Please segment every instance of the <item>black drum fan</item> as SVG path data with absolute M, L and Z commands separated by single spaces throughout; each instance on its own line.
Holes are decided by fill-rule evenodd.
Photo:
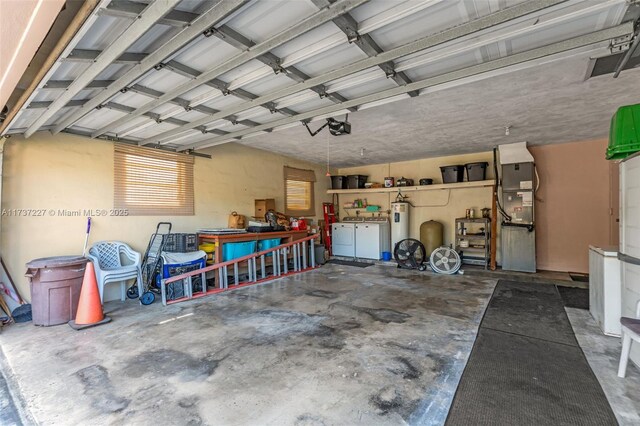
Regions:
M 394 256 L 399 268 L 416 269 L 423 271 L 427 268 L 424 264 L 426 257 L 426 253 L 424 245 L 419 240 L 413 239 L 404 239 L 397 243 L 394 249 Z

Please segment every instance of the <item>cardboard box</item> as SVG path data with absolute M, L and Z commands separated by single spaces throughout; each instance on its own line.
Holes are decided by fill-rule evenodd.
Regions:
M 264 217 L 267 211 L 272 210 L 276 211 L 275 203 L 275 199 L 255 199 L 255 217 L 264 220 Z

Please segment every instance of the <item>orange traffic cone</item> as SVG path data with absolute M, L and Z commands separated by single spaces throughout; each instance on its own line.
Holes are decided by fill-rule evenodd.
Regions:
M 78 330 L 106 323 L 112 319 L 105 316 L 103 312 L 93 264 L 89 261 L 86 265 L 84 277 L 79 299 L 79 304 L 75 320 L 67 322 L 73 329 Z

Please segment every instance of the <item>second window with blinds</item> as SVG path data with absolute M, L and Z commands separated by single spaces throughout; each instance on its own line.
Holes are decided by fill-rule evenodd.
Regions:
M 307 216 L 315 216 L 314 191 L 314 184 L 316 180 L 314 171 L 295 168 L 284 166 L 285 206 L 285 214 L 296 217 Z

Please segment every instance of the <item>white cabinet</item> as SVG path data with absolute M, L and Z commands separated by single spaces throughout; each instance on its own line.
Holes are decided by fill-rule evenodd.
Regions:
M 620 262 L 617 257 L 617 248 L 605 248 L 589 246 L 589 292 L 590 312 L 602 330 L 604 334 L 612 336 L 620 336 L 621 330 L 620 326 L 621 306 L 621 295 Z
M 364 222 L 356 224 L 355 229 L 355 239 L 356 243 L 355 254 L 356 258 L 372 259 L 377 260 L 381 259 L 383 251 L 389 251 L 389 223 L 374 223 Z

